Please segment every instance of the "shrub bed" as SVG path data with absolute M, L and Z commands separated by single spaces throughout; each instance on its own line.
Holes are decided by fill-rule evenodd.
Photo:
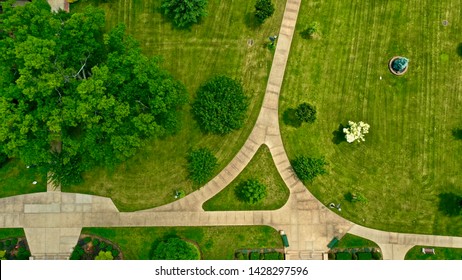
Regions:
M 12 238 L 0 240 L 0 260 L 28 260 L 31 255 L 27 242 L 27 240 L 23 237 L 18 238 Z
M 93 260 L 97 259 L 104 260 L 109 260 L 113 259 L 115 260 L 119 260 L 124 259 L 119 247 L 115 244 L 108 240 L 100 237 L 94 236 L 82 235 L 74 249 L 71 255 L 70 260 Z

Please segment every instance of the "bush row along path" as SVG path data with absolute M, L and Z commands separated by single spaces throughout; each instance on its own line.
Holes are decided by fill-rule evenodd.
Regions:
M 451 247 L 462 247 L 462 238 L 441 236 L 407 234 L 379 231 L 353 224 L 331 211 L 317 200 L 294 174 L 285 151 L 280 134 L 278 116 L 278 104 L 279 96 L 301 0 L 288 0 L 286 6 L 262 108 L 253 130 L 241 150 L 224 170 L 201 189 L 176 202 L 152 209 L 135 212 L 120 212 L 109 198 L 56 191 L 23 195 L 0 199 L 0 228 L 24 228 L 32 255 L 37 259 L 64 259 L 68 258 L 79 237 L 82 227 L 140 227 L 163 226 L 215 226 L 238 225 L 268 225 L 278 230 L 284 230 L 288 235 L 290 246 L 286 251 L 288 259 L 322 259 L 322 253 L 327 251 L 327 245 L 334 236 L 341 237 L 347 232 L 367 238 L 377 243 L 381 248 L 385 259 L 403 259 L 407 250 L 416 245 Z M 203 203 L 223 189 L 242 171 L 262 144 L 266 144 L 269 148 L 278 170 L 290 190 L 289 201 L 280 209 L 272 211 L 227 211 L 205 212 L 201 207 Z

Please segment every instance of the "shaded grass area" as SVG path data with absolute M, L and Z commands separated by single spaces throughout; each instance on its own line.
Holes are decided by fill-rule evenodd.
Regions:
M 278 249 L 282 248 L 282 242 L 279 233 L 271 227 L 263 226 L 237 226 L 233 227 L 165 227 L 143 228 L 138 227 L 132 228 L 84 228 L 81 234 L 91 234 L 98 235 L 118 244 L 124 256 L 124 259 L 135 260 L 145 260 L 150 259 L 150 254 L 151 248 L 154 242 L 167 236 L 177 236 L 181 238 L 194 241 L 199 245 L 203 259 L 216 260 L 226 260 L 233 259 L 235 250 L 240 249 L 276 248 Z
M 302 1 L 301 8 L 287 68 L 280 103 L 281 131 L 289 159 L 302 154 L 314 157 L 325 156 L 329 164 L 328 174 L 321 176 L 307 186 L 312 193 L 326 205 L 332 202 L 342 204 L 342 216 L 356 223 L 375 228 L 390 231 L 462 236 L 462 219 L 458 216 L 451 217 L 439 210 L 440 194 L 451 192 L 461 195 L 462 189 L 462 145 L 457 132 L 462 122 L 460 103 L 462 96 L 462 60 L 456 49 L 462 40 L 462 4 L 457 0 L 389 1 L 333 1 Z M 282 113 L 305 101 L 316 106 L 318 119 L 314 124 L 297 128 L 284 123 Z M 349 120 L 366 122 L 371 125 L 370 133 L 366 135 L 366 143 L 350 144 L 342 140 L 341 129 Z M 388 71 L 388 60 L 397 54 L 409 58 L 409 71 L 399 78 Z M 306 25 L 314 21 L 319 22 L 320 39 L 314 40 L 303 40 L 299 34 Z M 343 197 L 351 190 L 365 197 L 367 203 L 349 202 Z M 449 26 L 443 26 L 442 19 L 448 20 Z
M 18 237 L 24 237 L 25 235 L 25 233 L 23 229 L 21 228 L 1 228 L 0 231 L 0 239 L 4 239 Z
M 462 248 L 451 248 L 437 247 L 419 246 L 415 246 L 407 252 L 406 257 L 405 255 L 405 260 L 462 260 Z M 435 248 L 435 255 L 427 254 L 422 254 L 422 248 Z
M 351 234 L 346 233 L 333 248 L 336 249 L 359 248 L 368 247 L 374 247 L 379 248 L 379 246 L 374 242 L 370 240 Z
M 21 161 L 16 159 L 12 159 L 0 168 L 0 197 L 5 197 L 17 195 L 24 194 L 39 192 L 46 192 L 46 174 L 40 172 L 40 170 L 36 168 L 27 168 Z M 32 184 L 33 181 L 37 181 L 36 185 Z
M 285 1 L 281 0 L 273 1 L 276 7 L 276 13 L 266 23 L 259 27 L 250 26 L 247 14 L 254 10 L 254 2 L 245 0 L 229 1 L 210 0 L 208 7 L 208 14 L 199 25 L 192 26 L 191 30 L 181 30 L 173 29 L 171 23 L 163 17 L 159 11 L 161 1 L 147 0 L 116 0 L 105 3 L 97 0 L 84 0 L 70 6 L 72 11 L 77 11 L 89 4 L 95 4 L 106 10 L 107 28 L 113 27 L 118 23 L 124 23 L 127 27 L 127 32 L 135 37 L 140 43 L 144 53 L 149 56 L 162 56 L 163 66 L 186 85 L 192 101 L 199 86 L 213 75 L 222 74 L 240 80 L 250 101 L 249 109 L 244 128 L 224 136 L 206 135 L 202 134 L 190 112 L 190 105 L 186 106 L 182 119 L 182 130 L 175 136 L 151 141 L 132 158 L 111 171 L 99 167 L 84 175 L 85 183 L 65 189 L 65 191 L 87 193 L 111 197 L 120 211 L 133 211 L 161 205 L 173 201 L 175 190 L 183 190 L 188 194 L 201 186 L 192 183 L 188 178 L 186 157 L 190 149 L 204 147 L 208 148 L 217 156 L 219 165 L 215 173 L 224 168 L 244 143 L 256 120 L 263 97 L 272 60 L 272 54 L 265 48 L 269 34 L 277 33 L 282 17 Z M 248 45 L 249 39 L 253 39 L 253 46 Z
M 229 210 L 274 210 L 283 206 L 286 202 L 289 196 L 289 191 L 279 174 L 274 163 L 267 145 L 262 145 L 247 166 L 232 183 L 214 197 L 203 204 L 203 209 L 207 211 L 215 211 L 220 210 L 224 211 Z M 236 193 L 237 185 L 249 179 L 255 179 L 267 186 L 267 197 L 258 203 L 251 204 L 238 200 Z

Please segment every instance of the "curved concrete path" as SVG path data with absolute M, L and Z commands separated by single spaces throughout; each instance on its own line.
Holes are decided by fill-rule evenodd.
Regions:
M 339 237 L 348 232 L 373 240 L 381 246 L 385 259 L 402 259 L 406 250 L 415 245 L 424 245 L 454 247 L 462 247 L 462 238 L 392 233 L 374 230 L 355 225 L 332 212 L 314 198 L 293 173 L 281 139 L 278 117 L 278 101 L 301 0 L 288 0 L 286 6 L 262 108 L 254 128 L 243 147 L 227 167 L 204 187 L 181 200 L 161 207 L 130 213 L 120 213 L 110 199 L 96 196 L 56 192 L 23 195 L 0 199 L 0 227 L 10 228 L 19 227 L 24 228 L 33 256 L 38 259 L 63 259 L 69 257 L 72 247 L 76 244 L 82 227 L 212 226 L 227 225 L 266 225 L 285 230 L 289 238 L 290 246 L 287 250 L 287 259 L 322 259 L 322 253 L 327 251 L 326 245 L 334 236 Z M 290 192 L 289 200 L 281 209 L 273 211 L 228 211 L 204 212 L 201 205 L 227 186 L 245 167 L 262 144 L 266 144 L 269 148 L 276 166 Z

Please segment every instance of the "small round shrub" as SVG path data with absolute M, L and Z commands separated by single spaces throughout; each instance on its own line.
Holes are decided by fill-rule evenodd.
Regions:
M 162 0 L 161 8 L 164 14 L 172 20 L 175 27 L 180 28 L 188 28 L 193 24 L 198 23 L 201 18 L 207 15 L 207 9 L 208 0 Z
M 113 248 L 112 245 L 108 245 L 105 249 L 107 250 L 105 251 L 112 251 Z
M 118 251 L 120 250 L 114 249 L 112 250 L 112 254 L 114 257 L 118 257 L 120 252 Z
M 80 260 L 84 254 L 84 251 L 82 247 L 78 246 L 76 246 L 73 251 L 70 257 L 71 260 Z
M 95 260 L 113 260 L 114 258 L 111 251 L 105 251 L 101 250 L 95 258 Z
M 20 247 L 18 250 L 18 251 L 16 255 L 16 259 L 19 260 L 28 260 L 31 255 L 30 251 L 29 251 L 25 248 L 24 247 Z
M 85 237 L 83 240 L 84 244 L 89 244 L 87 243 L 91 242 L 92 238 L 90 237 Z
M 265 185 L 254 179 L 249 179 L 239 184 L 236 189 L 236 196 L 241 200 L 248 203 L 253 204 L 262 201 L 267 195 L 267 189 Z
M 7 239 L 4 244 L 5 244 L 5 248 L 6 246 L 7 248 L 11 246 L 11 240 L 9 239 Z
M 155 260 L 196 260 L 200 259 L 200 254 L 198 249 L 192 244 L 184 240 L 177 237 L 173 237 L 166 240 L 159 242 L 155 248 L 154 247 L 152 259 Z
M 188 162 L 189 176 L 194 182 L 198 184 L 202 184 L 208 181 L 212 175 L 214 170 L 218 164 L 217 163 L 217 159 L 208 148 L 201 148 L 192 151 L 188 156 Z
M 272 16 L 275 10 L 274 6 L 271 1 L 272 0 L 257 0 L 255 6 L 255 17 L 257 20 L 259 24 L 261 24 L 268 18 Z
M 104 241 L 101 241 L 99 246 L 101 250 L 105 249 L 107 245 Z
M 99 239 L 95 238 L 93 238 L 92 241 L 93 246 L 97 247 L 100 243 Z
M 199 124 L 200 128 L 207 133 L 219 134 L 223 135 L 242 127 L 246 114 L 248 106 L 248 100 L 244 93 L 242 85 L 238 82 L 226 76 L 216 76 L 208 81 L 199 88 L 196 99 L 192 106 L 192 111 Z
M 316 107 L 310 104 L 306 103 L 301 103 L 297 108 L 295 114 L 298 120 L 301 122 L 313 123 L 316 119 Z
M 326 174 L 325 165 L 326 167 L 327 163 L 323 158 L 312 158 L 305 156 L 299 156 L 292 160 L 291 163 L 294 171 L 300 180 L 307 182 L 313 181 L 315 177 L 319 175 Z

